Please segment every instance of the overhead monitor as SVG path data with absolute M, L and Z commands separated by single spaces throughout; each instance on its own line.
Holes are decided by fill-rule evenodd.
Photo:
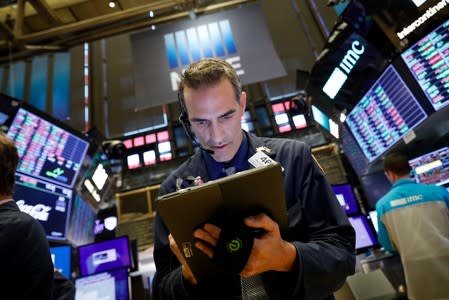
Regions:
M 17 148 L 20 159 L 16 172 L 28 175 L 47 182 L 64 186 L 69 188 L 73 187 L 82 162 L 89 146 L 87 139 L 82 136 L 55 119 L 27 105 L 22 104 L 17 113 L 8 131 L 8 135 L 14 142 Z
M 449 184 L 449 147 L 445 147 L 422 155 L 413 159 L 409 160 L 409 164 L 412 169 L 415 180 L 419 183 L 429 184 L 444 185 Z
M 39 179 L 25 175 L 16 173 L 16 180 L 13 197 L 20 210 L 30 215 L 40 222 L 44 229 L 48 239 L 62 240 L 66 240 L 66 234 L 70 212 L 72 196 L 72 190 L 65 187 L 49 183 Z
M 348 124 L 344 124 L 341 128 L 341 140 L 342 148 L 346 158 L 347 158 L 354 170 L 357 175 L 360 176 L 366 174 L 369 164 L 368 160 L 361 150 L 360 146 L 355 139 L 347 125 Z
M 353 214 L 360 213 L 357 202 L 356 197 L 354 193 L 353 187 L 349 184 L 333 184 L 332 187 L 333 190 L 336 195 L 337 199 L 347 215 L 351 215 Z
M 379 243 L 378 243 L 376 235 L 372 225 L 365 215 L 360 215 L 356 216 L 348 217 L 348 218 L 355 231 L 356 235 L 356 244 L 355 246 L 356 252 L 362 252 L 371 248 L 378 247 Z
M 347 116 L 346 122 L 353 135 L 369 162 L 372 162 L 394 145 L 407 133 L 425 120 L 427 115 L 424 110 L 398 73 L 394 67 L 390 65 L 366 93 Z
M 91 244 L 83 245 L 78 247 L 78 256 L 81 276 L 85 276 L 115 269 L 132 267 L 131 255 L 128 237 L 126 236 L 122 236 L 117 238 L 105 241 L 92 243 Z
M 401 54 L 403 60 L 423 91 L 425 95 L 435 110 L 438 110 L 449 105 L 449 49 L 447 46 L 449 43 L 449 20 L 447 20 L 433 31 L 426 35 L 420 40 Z
M 72 278 L 71 277 L 71 265 L 72 259 L 71 261 L 72 255 L 71 246 L 69 245 L 61 245 L 63 246 L 58 246 L 50 247 L 50 251 L 53 264 L 55 269 L 56 269 L 68 279 Z
M 75 295 L 75 300 L 83 300 L 87 299 L 92 300 L 129 300 L 130 298 L 129 278 L 127 269 L 119 269 L 101 273 L 75 279 L 75 286 L 76 290 Z

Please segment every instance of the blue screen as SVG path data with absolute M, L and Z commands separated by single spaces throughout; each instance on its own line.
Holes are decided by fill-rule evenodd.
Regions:
M 71 247 L 67 245 L 68 246 L 60 246 L 50 247 L 50 250 L 53 263 L 55 268 L 67 278 L 70 279 L 71 277 Z
M 332 188 L 340 204 L 345 211 L 346 214 L 351 215 L 351 214 L 360 213 L 357 203 L 355 195 L 353 191 L 353 187 L 351 185 L 347 184 L 340 184 L 338 185 L 332 185 Z
M 346 121 L 356 140 L 369 162 L 372 162 L 397 142 L 407 133 L 426 119 L 427 115 L 413 94 L 403 81 L 394 67 L 390 65 L 362 98 L 348 115 Z

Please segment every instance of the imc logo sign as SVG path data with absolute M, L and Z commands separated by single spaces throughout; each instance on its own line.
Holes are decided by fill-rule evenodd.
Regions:
M 240 58 L 237 54 L 237 49 L 229 20 L 226 19 L 221 21 L 215 22 L 170 33 L 164 35 L 164 43 L 169 67 L 172 71 L 170 73 L 170 78 L 172 90 L 176 91 L 178 87 L 179 75 L 174 69 L 183 68 L 193 62 L 199 61 L 204 58 L 223 58 L 234 67 L 238 75 L 243 75 L 244 71 L 241 67 Z
M 322 90 L 333 100 L 339 91 L 347 79 L 349 74 L 360 58 L 360 56 L 364 53 L 365 49 L 363 44 L 357 40 L 352 42 L 351 50 L 350 48 L 337 67 L 333 71 L 331 75 L 324 86 Z

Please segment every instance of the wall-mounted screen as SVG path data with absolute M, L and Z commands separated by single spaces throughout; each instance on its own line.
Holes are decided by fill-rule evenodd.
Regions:
M 410 90 L 406 85 L 394 67 L 390 65 L 362 98 L 348 115 L 346 121 L 356 140 L 369 162 L 372 162 L 402 138 L 405 134 L 425 120 L 427 115 Z
M 445 147 L 422 155 L 413 159 L 409 160 L 409 164 L 413 171 L 414 179 L 415 177 L 416 182 L 421 183 L 427 184 L 446 185 L 449 181 L 449 147 Z
M 65 246 L 60 246 L 50 247 L 50 251 L 53 264 L 55 268 L 56 269 L 67 278 L 70 279 L 71 277 L 71 261 L 72 255 L 71 246 L 69 245 L 63 245 Z
M 369 164 L 369 163 L 366 157 L 363 153 L 359 145 L 350 131 L 346 124 L 344 124 L 341 129 L 341 139 L 342 147 L 346 157 L 357 174 L 359 176 L 366 174 Z
M 8 131 L 8 135 L 14 142 L 17 148 L 20 159 L 17 172 L 25 174 L 56 184 L 63 185 L 70 188 L 73 187 L 82 162 L 89 146 L 87 140 L 63 127 L 50 117 L 28 106 L 21 106 L 18 111 Z
M 127 269 L 119 269 L 80 278 L 75 279 L 75 286 L 76 290 L 75 295 L 75 300 L 83 300 L 87 299 L 92 300 L 103 300 L 107 299 L 122 300 L 130 300 L 129 282 L 129 278 Z
M 435 110 L 439 110 L 449 104 L 449 19 L 401 54 L 403 60 Z
M 122 236 L 115 239 L 84 245 L 78 247 L 78 256 L 81 276 L 84 276 L 102 272 L 120 268 L 130 268 L 132 264 L 130 253 L 129 241 L 127 236 Z
M 361 252 L 364 250 L 378 246 L 378 243 L 376 235 L 372 226 L 370 223 L 371 221 L 367 219 L 367 217 L 363 215 L 353 216 L 348 218 L 356 233 L 356 243 L 355 248 L 357 252 Z
M 345 213 L 349 215 L 353 214 L 360 213 L 360 211 L 358 207 L 356 197 L 354 193 L 353 188 L 350 184 L 333 184 L 332 188 L 340 204 L 345 211 Z
M 46 233 L 48 239 L 53 239 L 62 240 L 66 238 L 66 233 L 68 221 L 70 213 L 72 194 L 72 190 L 64 187 L 46 182 L 26 175 L 16 173 L 16 180 L 13 197 L 20 210 L 32 216 L 41 223 Z

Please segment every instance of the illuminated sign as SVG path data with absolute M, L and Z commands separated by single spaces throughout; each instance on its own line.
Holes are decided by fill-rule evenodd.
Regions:
M 322 90 L 332 99 L 334 99 L 338 92 L 346 81 L 349 74 L 356 64 L 359 59 L 360 59 L 360 55 L 364 53 L 365 49 L 362 43 L 357 40 L 353 41 L 351 49 L 347 51 L 346 55 L 342 59 L 338 67 L 336 67 L 327 81 Z
M 418 28 L 433 16 L 441 10 L 445 8 L 449 2 L 449 0 L 442 0 L 433 6 L 428 8 L 425 13 L 409 25 L 402 29 L 402 31 L 396 33 L 398 37 L 402 40 L 403 39 Z

